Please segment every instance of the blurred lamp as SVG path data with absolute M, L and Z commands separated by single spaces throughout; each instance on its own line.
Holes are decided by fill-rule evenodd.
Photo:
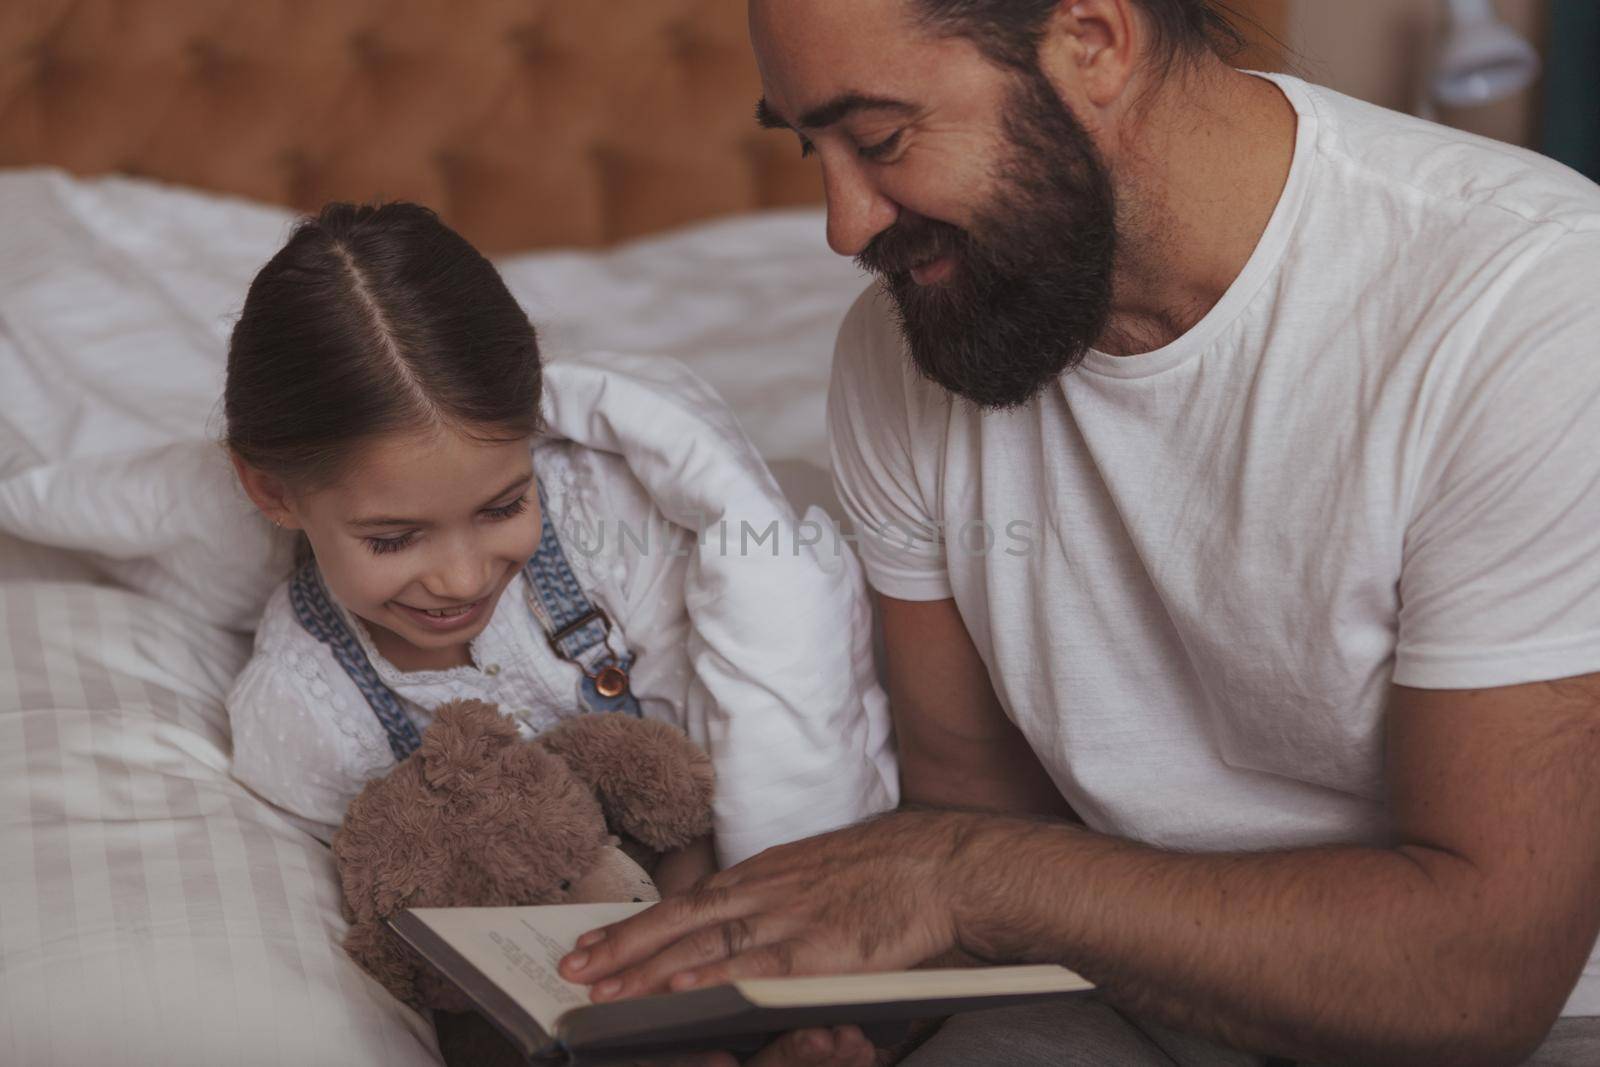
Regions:
M 1534 47 L 1499 19 L 1491 0 L 1448 0 L 1448 27 L 1437 57 L 1431 84 L 1433 94 L 1440 103 L 1452 107 L 1471 107 L 1490 103 L 1513 95 L 1529 86 L 1540 72 L 1540 60 Z

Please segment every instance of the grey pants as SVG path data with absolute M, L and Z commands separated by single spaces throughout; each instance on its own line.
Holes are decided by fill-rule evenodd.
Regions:
M 1106 1004 L 1089 998 L 1058 1004 L 1005 1009 L 953 1017 L 919 1049 L 901 1062 L 906 1067 L 1224 1067 L 1264 1067 L 1271 1061 L 1125 1016 Z M 1592 1067 L 1600 1063 L 1600 1018 L 1562 1019 L 1529 1063 L 1538 1067 Z

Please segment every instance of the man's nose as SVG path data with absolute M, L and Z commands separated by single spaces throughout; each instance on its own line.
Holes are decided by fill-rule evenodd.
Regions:
M 859 255 L 877 235 L 895 223 L 899 213 L 899 206 L 879 190 L 858 168 L 846 162 L 832 167 L 824 165 L 824 187 L 827 211 L 827 240 L 833 251 L 844 256 Z

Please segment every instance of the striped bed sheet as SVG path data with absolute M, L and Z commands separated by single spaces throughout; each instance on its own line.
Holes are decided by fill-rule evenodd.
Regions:
M 228 777 L 229 737 L 222 695 L 248 655 L 248 638 L 207 625 L 138 594 L 81 582 L 0 582 L 0 1063 L 31 1067 L 79 1067 L 90 1064 L 438 1064 L 431 1025 L 390 997 L 342 953 L 337 881 L 327 849 Z

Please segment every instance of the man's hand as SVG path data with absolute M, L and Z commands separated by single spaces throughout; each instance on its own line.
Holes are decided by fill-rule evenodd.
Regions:
M 956 946 L 947 875 L 967 823 L 978 816 L 943 812 L 899 812 L 822 836 L 774 848 L 704 880 L 696 891 L 666 900 L 639 915 L 584 935 L 561 965 L 561 973 L 571 981 L 594 985 L 593 999 L 603 1001 L 716 984 L 739 978 L 893 970 L 911 967 Z

